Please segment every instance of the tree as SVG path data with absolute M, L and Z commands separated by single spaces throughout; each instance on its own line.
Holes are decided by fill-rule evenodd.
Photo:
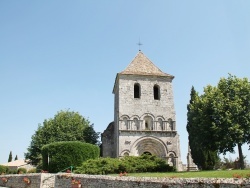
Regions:
M 91 144 L 95 144 L 93 145 L 97 144 L 99 145 L 98 139 L 100 134 L 101 133 L 95 132 L 93 125 L 89 125 L 91 126 L 86 127 L 83 133 L 83 138 L 85 141 L 86 142 Z
M 15 161 L 18 160 L 18 156 L 16 154 L 15 160 L 14 158 Z
M 217 112 L 217 120 L 216 127 L 218 131 L 221 136 L 220 140 L 217 144 L 220 152 L 225 154 L 227 152 L 234 152 L 235 145 L 238 147 L 240 168 L 243 169 L 245 168 L 244 163 L 244 158 L 241 146 L 245 143 L 249 143 L 250 133 L 250 81 L 246 78 L 241 79 L 229 74 L 228 78 L 221 78 L 218 84 L 218 89 L 217 96 L 220 98 L 216 106 L 218 111 Z
M 240 169 L 244 169 L 244 160 L 242 151 L 241 146 L 245 143 L 250 143 L 250 84 L 247 78 L 240 79 L 235 76 L 229 74 L 228 78 L 221 78 L 217 86 L 216 87 L 208 86 L 204 88 L 204 94 L 198 97 L 199 98 L 198 102 L 191 104 L 190 107 L 192 110 L 192 117 L 196 122 L 197 127 L 191 127 L 191 133 L 194 134 L 194 129 L 196 132 L 195 139 L 203 148 L 207 150 L 214 151 L 218 150 L 219 153 L 234 152 L 234 147 L 238 145 Z M 187 130 L 190 131 L 190 126 Z
M 207 130 L 204 130 L 206 123 L 206 119 L 204 119 L 204 115 L 203 112 L 205 112 L 205 107 L 202 102 L 205 99 L 198 96 L 198 94 L 192 86 L 190 97 L 190 102 L 187 107 L 188 112 L 187 113 L 187 130 L 189 134 L 189 143 L 191 151 L 191 154 L 194 162 L 200 169 L 209 170 L 213 169 L 215 165 L 219 159 L 217 150 L 213 150 L 206 148 L 204 148 L 199 140 L 200 138 L 201 140 L 204 135 L 202 134 Z M 206 113 L 207 112 L 209 112 L 208 107 L 207 105 Z M 203 132 L 200 131 L 202 130 Z
M 13 161 L 12 160 L 12 151 L 10 151 L 8 161 L 9 162 Z
M 88 119 L 86 119 L 77 112 L 72 111 L 60 111 L 53 117 L 55 118 L 46 119 L 44 120 L 43 125 L 39 124 L 38 128 L 32 136 L 30 145 L 27 150 L 29 150 L 25 154 L 25 159 L 30 159 L 32 164 L 36 165 L 40 163 L 42 158 L 41 151 L 41 149 L 44 145 L 49 144 L 54 142 L 67 141 L 79 141 L 86 142 L 84 139 L 85 130 L 89 131 L 86 128 L 93 126 L 90 123 Z M 95 133 L 94 129 L 93 131 L 93 135 Z

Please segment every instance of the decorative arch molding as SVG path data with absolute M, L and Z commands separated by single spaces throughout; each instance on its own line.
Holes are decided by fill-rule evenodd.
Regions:
M 162 121 L 165 121 L 165 118 L 162 116 L 158 116 L 155 118 L 158 122 L 159 119 L 162 119 Z
M 123 150 L 120 154 L 120 157 L 127 156 L 131 155 L 130 154 L 130 151 L 126 149 L 127 150 Z
M 175 152 L 173 151 L 169 151 L 168 154 L 168 156 L 172 156 L 171 155 L 175 157 L 177 156 Z
M 131 154 L 134 156 L 139 156 L 146 152 L 150 153 L 153 155 L 155 155 L 161 158 L 167 158 L 167 152 L 168 154 L 167 148 L 163 141 L 157 138 L 152 136 L 148 137 L 147 135 L 136 140 L 130 148 Z
M 152 118 L 154 122 L 155 119 L 155 116 L 153 114 L 149 113 L 145 113 L 139 118 L 142 120 L 146 117 L 148 116 Z
M 133 120 L 134 118 L 138 118 L 136 119 L 140 120 L 140 117 L 137 115 L 133 115 L 133 117 L 132 115 L 130 119 Z
M 130 117 L 128 115 L 124 114 L 125 115 L 120 116 L 120 120 L 124 120 L 122 119 L 127 118 L 129 121 Z

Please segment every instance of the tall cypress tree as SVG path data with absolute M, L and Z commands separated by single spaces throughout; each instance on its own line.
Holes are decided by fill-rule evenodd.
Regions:
M 14 161 L 18 160 L 17 154 L 14 160 L 16 160 Z
M 12 151 L 10 151 L 8 161 L 9 162 L 13 161 L 12 160 Z
M 203 136 L 202 135 L 206 128 L 204 125 L 206 125 L 206 119 L 204 119 L 203 113 L 208 113 L 209 111 L 209 106 L 203 105 L 203 98 L 199 97 L 193 86 L 192 87 L 190 97 L 190 101 L 187 107 L 188 112 L 187 113 L 187 127 L 186 127 L 189 134 L 188 139 L 189 137 L 189 143 L 191 151 L 191 154 L 194 162 L 198 167 L 202 169 L 207 170 L 213 169 L 216 163 L 219 158 L 216 150 L 213 151 L 204 147 L 201 142 L 200 140 Z

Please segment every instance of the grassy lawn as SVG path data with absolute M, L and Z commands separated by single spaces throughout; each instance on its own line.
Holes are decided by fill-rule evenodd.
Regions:
M 205 171 L 187 172 L 177 172 L 159 173 L 129 173 L 128 176 L 141 177 L 162 177 L 179 178 L 198 178 L 196 177 L 203 178 L 232 178 L 238 175 L 241 177 L 246 178 L 246 177 L 250 178 L 250 171 L 249 169 L 247 170 L 223 170 L 209 171 Z

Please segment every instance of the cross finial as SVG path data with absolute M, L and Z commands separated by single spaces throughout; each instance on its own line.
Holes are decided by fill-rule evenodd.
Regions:
M 139 41 L 137 44 L 139 47 L 139 51 L 141 51 L 140 46 L 143 45 L 140 41 L 140 38 Z

